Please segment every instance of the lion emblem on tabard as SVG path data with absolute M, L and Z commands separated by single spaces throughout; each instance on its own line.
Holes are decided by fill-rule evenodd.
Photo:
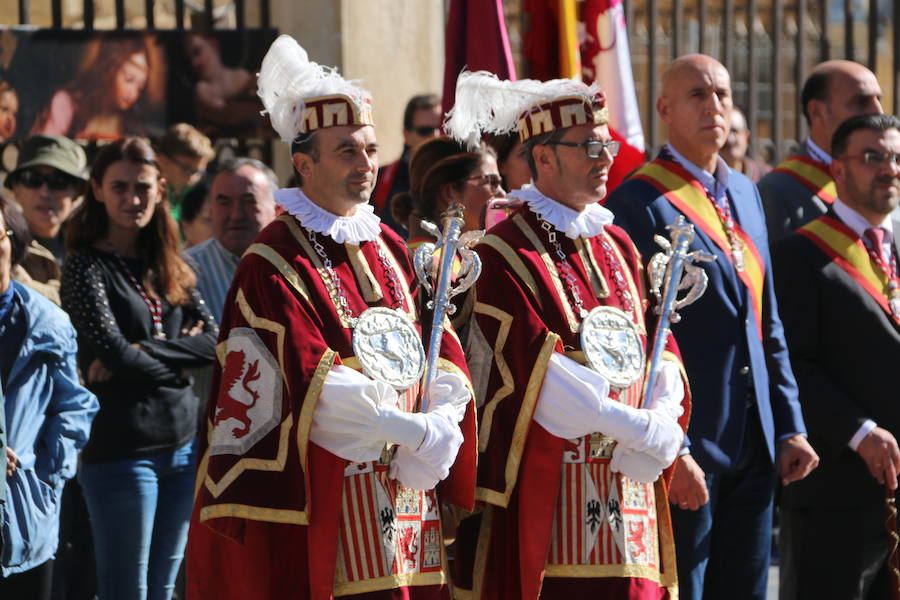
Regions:
M 419 545 L 418 532 L 413 526 L 400 528 L 399 540 L 400 552 L 401 558 L 405 566 L 407 571 L 414 571 L 418 569 L 417 558 L 419 550 Z
M 242 454 L 281 423 L 282 403 L 282 377 L 276 361 L 254 330 L 249 328 L 235 328 L 229 333 L 218 389 L 210 450 L 211 454 Z
M 227 354 L 220 383 L 220 389 L 225 390 L 225 394 L 220 394 L 220 402 L 217 404 L 214 425 L 218 424 L 229 419 L 235 419 L 241 424 L 232 429 L 232 435 L 236 438 L 244 437 L 250 430 L 251 420 L 247 417 L 248 410 L 254 407 L 259 398 L 259 392 L 251 388 L 251 384 L 258 381 L 260 377 L 258 368 L 259 360 L 248 362 L 244 351 L 236 350 Z M 252 399 L 249 405 L 235 399 L 231 394 L 231 390 L 238 384 Z

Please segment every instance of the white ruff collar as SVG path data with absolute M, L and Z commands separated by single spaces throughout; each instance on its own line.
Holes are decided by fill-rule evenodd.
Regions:
M 374 208 L 369 204 L 360 204 L 353 216 L 345 217 L 336 215 L 320 207 L 311 200 L 298 188 L 287 188 L 277 190 L 274 195 L 277 203 L 297 219 L 302 226 L 310 229 L 317 233 L 332 237 L 337 244 L 349 243 L 355 245 L 359 245 L 363 242 L 375 240 L 381 232 L 379 217 L 374 214 Z
M 605 226 L 613 223 L 613 213 L 598 203 L 588 205 L 580 213 L 544 195 L 532 184 L 527 184 L 520 189 L 512 192 L 509 197 L 525 201 L 531 210 L 571 239 L 575 239 L 579 237 L 589 238 L 600 234 Z

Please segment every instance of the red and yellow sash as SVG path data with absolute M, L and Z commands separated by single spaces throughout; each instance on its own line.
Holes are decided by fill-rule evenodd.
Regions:
M 808 238 L 838 265 L 846 271 L 883 309 L 896 324 L 900 326 L 900 317 L 894 316 L 889 306 L 888 288 L 888 277 L 873 262 L 868 251 L 861 238 L 842 222 L 829 216 L 823 216 L 800 228 L 797 233 Z
M 721 250 L 726 258 L 733 263 L 730 244 L 722 223 L 703 187 L 682 167 L 673 161 L 658 158 L 640 169 L 633 177 L 646 181 L 653 186 L 693 223 L 708 235 Z M 749 291 L 759 337 L 762 339 L 762 303 L 765 274 L 764 263 L 752 240 L 739 224 L 735 222 L 735 232 L 743 244 L 744 270 L 736 270 L 739 278 Z
M 795 155 L 790 157 L 776 167 L 773 171 L 787 174 L 792 176 L 828 205 L 832 204 L 837 196 L 836 187 L 827 165 L 808 156 L 802 155 Z

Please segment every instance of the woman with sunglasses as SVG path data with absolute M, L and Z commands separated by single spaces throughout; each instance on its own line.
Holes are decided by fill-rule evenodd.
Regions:
M 65 482 L 75 475 L 78 452 L 86 443 L 93 418 L 98 408 L 97 399 L 79 383 L 76 365 L 76 334 L 66 314 L 41 295 L 11 279 L 12 269 L 25 257 L 31 237 L 23 216 L 5 200 L 0 197 L 0 598 L 49 599 L 54 560 L 59 538 L 60 506 Z
M 395 196 L 392 202 L 392 209 L 395 220 L 399 223 L 405 224 L 410 233 L 407 244 L 413 254 L 422 243 L 434 241 L 433 237 L 421 227 L 421 221 L 425 220 L 440 226 L 442 214 L 452 205 L 459 205 L 463 208 L 464 231 L 484 229 L 486 211 L 491 200 L 505 198 L 494 152 L 489 146 L 483 146 L 473 151 L 469 151 L 457 142 L 445 136 L 425 141 L 414 149 L 410 162 L 410 191 Z M 474 295 L 454 299 L 458 309 L 452 319 L 455 328 L 463 339 Z
M 434 239 L 419 225 L 423 219 L 439 225 L 441 216 L 453 203 L 463 207 L 464 231 L 484 228 L 485 209 L 492 199 L 505 197 L 494 151 L 487 145 L 471 152 L 454 140 L 442 136 L 425 141 L 414 150 L 410 163 L 410 191 L 396 195 L 392 201 L 392 208 L 395 219 L 409 230 L 409 246 L 413 249 L 422 243 Z
M 101 407 L 83 458 L 79 477 L 90 514 L 96 551 L 100 599 L 171 599 L 186 540 L 193 493 L 194 459 L 192 448 L 196 429 L 198 404 L 184 369 L 209 365 L 213 361 L 217 327 L 196 291 L 194 274 L 180 256 L 177 227 L 168 210 L 164 183 L 151 146 L 140 138 L 125 138 L 102 148 L 93 165 L 85 199 L 69 226 L 67 240 L 72 253 L 64 268 L 61 293 L 64 308 L 69 312 L 79 336 L 79 364 L 90 389 L 98 395 Z

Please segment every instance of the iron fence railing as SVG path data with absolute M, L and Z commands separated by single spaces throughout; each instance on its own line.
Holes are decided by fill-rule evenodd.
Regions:
M 900 0 L 624 0 L 634 72 L 648 150 L 654 151 L 663 140 L 655 106 L 660 76 L 665 66 L 672 58 L 690 52 L 700 52 L 714 56 L 724 64 L 731 74 L 735 100 L 747 112 L 748 124 L 755 136 L 751 150 L 764 159 L 775 162 L 786 156 L 806 134 L 806 125 L 799 107 L 799 94 L 806 76 L 816 63 L 833 58 L 844 58 L 864 63 L 877 75 L 883 89 L 885 110 L 897 111 L 900 92 L 900 25 L 892 15 L 900 15 Z
M 156 13 L 160 8 L 173 12 L 174 28 L 178 30 L 190 29 L 196 27 L 210 29 L 221 26 L 217 13 L 226 8 L 234 12 L 233 29 L 244 30 L 248 25 L 248 10 L 252 5 L 258 15 L 256 26 L 260 28 L 270 28 L 271 0 L 253 0 L 248 4 L 247 0 L 232 0 L 217 7 L 213 0 L 143 0 L 143 17 L 142 30 L 157 30 Z M 111 0 L 115 16 L 115 29 L 122 30 L 135 28 L 134 22 L 129 23 L 127 9 L 141 3 L 124 0 Z M 64 24 L 64 5 L 71 5 L 78 0 L 50 0 L 50 28 L 56 29 L 73 28 Z M 93 30 L 95 25 L 96 0 L 81 0 L 82 10 L 82 18 L 78 29 Z M 31 0 L 18 0 L 18 25 L 34 25 Z

